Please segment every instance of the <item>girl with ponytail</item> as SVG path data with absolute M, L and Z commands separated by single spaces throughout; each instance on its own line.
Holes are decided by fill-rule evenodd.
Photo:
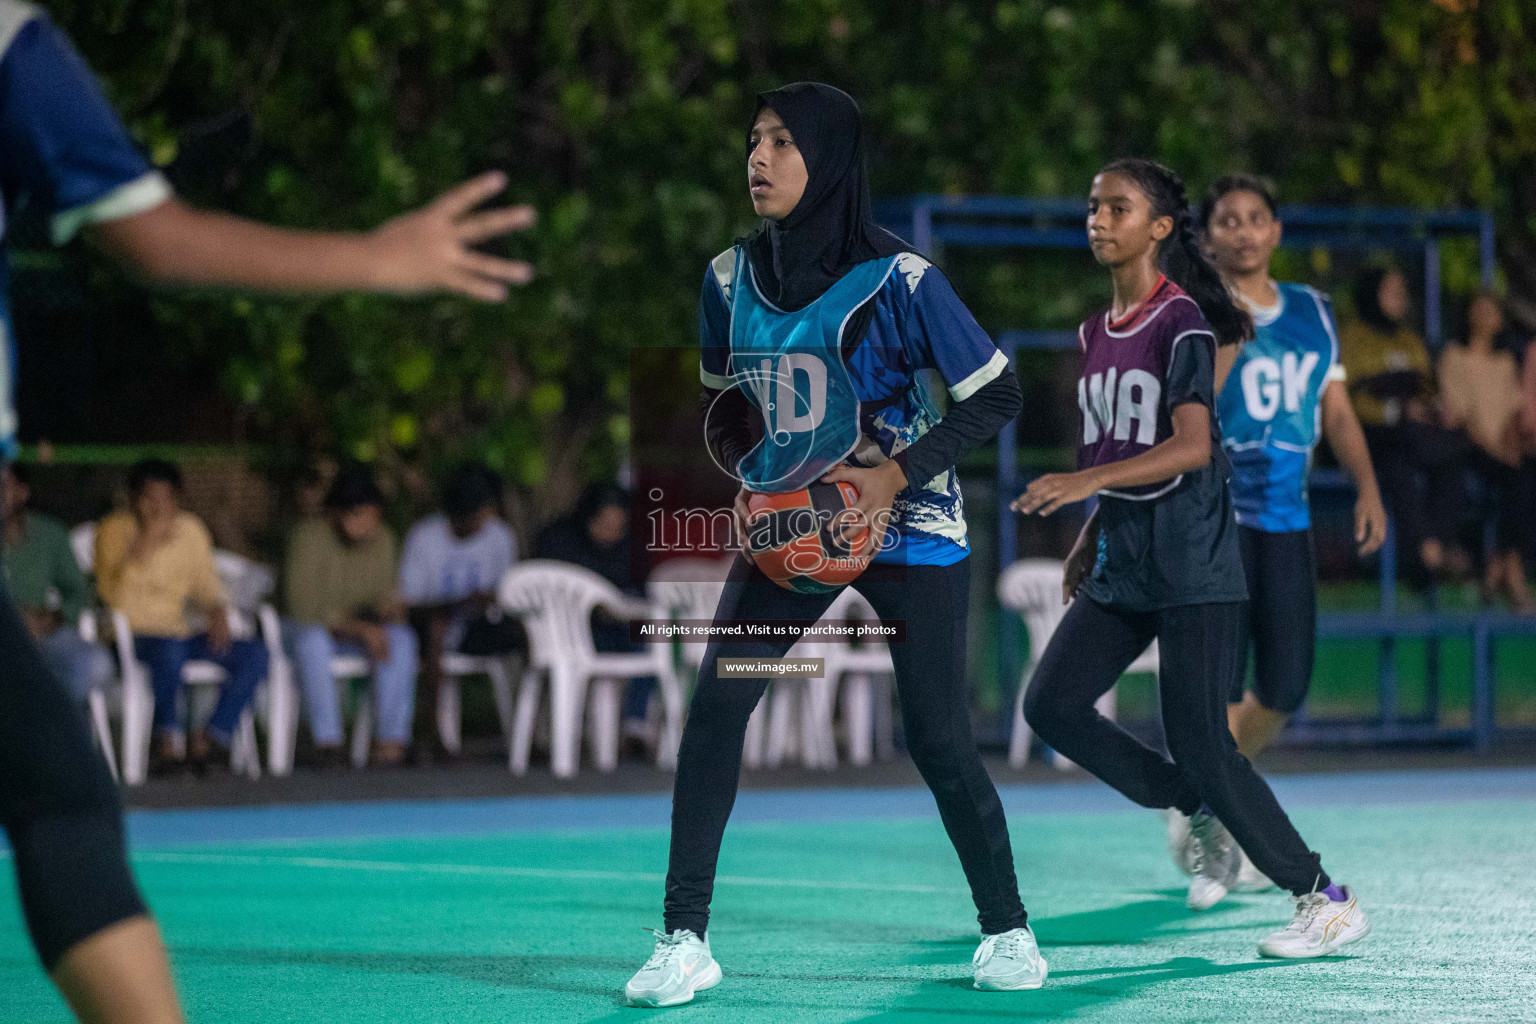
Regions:
M 1292 924 L 1259 942 L 1261 956 L 1321 957 L 1368 934 L 1370 925 L 1350 891 L 1332 882 L 1263 781 L 1236 746 L 1225 714 L 1247 594 L 1215 402 L 1218 351 L 1253 337 L 1252 318 L 1237 306 L 1201 250 L 1182 182 L 1171 170 L 1148 160 L 1130 159 L 1109 163 L 1093 180 L 1087 224 L 1090 248 L 1113 278 L 1112 308 L 1085 321 L 1078 330 L 1085 363 L 1078 387 L 1081 422 L 1077 472 L 1040 476 L 1012 505 L 1020 513 L 1046 515 L 1095 495 L 1100 499 L 1066 563 L 1063 598 L 1073 602 L 1042 656 L 1023 701 L 1024 717 L 1041 739 L 1144 807 L 1179 811 L 1191 817 L 1186 857 L 1193 874 L 1186 905 L 1199 912 L 1221 900 L 1236 882 L 1242 854 L 1297 901 Z M 1155 638 L 1159 644 L 1161 712 L 1171 761 L 1096 712 L 1095 703 Z

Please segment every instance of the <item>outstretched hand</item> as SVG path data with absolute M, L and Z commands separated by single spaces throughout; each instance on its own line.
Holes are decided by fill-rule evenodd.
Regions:
M 472 246 L 530 227 L 538 217 L 533 207 L 524 204 L 481 211 L 477 208 L 506 187 L 508 178 L 502 172 L 494 171 L 479 175 L 447 191 L 425 207 L 386 222 L 368 236 L 378 255 L 378 289 L 402 294 L 447 291 L 488 302 L 505 300 L 509 285 L 526 285 L 534 276 L 533 267 L 526 261 L 501 258 L 477 250 Z
M 1089 472 L 1080 471 L 1072 473 L 1057 473 L 1045 474 L 1032 481 L 1024 492 L 1009 505 L 1012 510 L 1026 514 L 1050 515 L 1065 505 L 1085 500 L 1097 492 L 1099 486 Z

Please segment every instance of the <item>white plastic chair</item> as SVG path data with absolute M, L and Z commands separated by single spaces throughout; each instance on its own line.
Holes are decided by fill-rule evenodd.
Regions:
M 881 641 L 855 645 L 839 640 L 800 640 L 786 653 L 787 658 L 823 658 L 824 673 L 820 678 L 772 680 L 767 721 L 766 749 L 762 753 L 762 765 L 777 768 L 795 746 L 805 767 L 835 769 L 837 757 L 834 729 L 834 708 L 840 695 L 851 763 L 866 766 L 873 760 L 877 716 L 889 725 L 888 715 L 876 716 L 874 678 L 893 678 L 894 668 L 888 646 Z M 864 597 L 857 592 L 855 584 L 842 590 L 818 622 L 823 623 L 864 622 L 878 619 Z M 797 738 L 794 721 L 797 703 L 800 721 Z M 880 686 L 880 692 L 889 700 L 889 690 Z
M 458 754 L 462 747 L 461 680 L 467 677 L 484 676 L 489 680 L 503 734 L 511 747 L 515 728 L 515 715 L 509 664 L 516 659 L 512 657 L 474 656 L 448 651 L 442 657 L 440 687 L 436 697 L 436 716 L 439 736 L 445 750 L 452 754 Z
M 118 781 L 120 776 L 111 725 L 108 696 L 102 687 L 93 687 L 88 696 L 88 709 L 93 736 L 106 761 L 113 780 Z M 88 643 L 98 643 L 99 631 L 95 610 L 87 609 L 80 614 L 78 627 L 81 638 Z
M 499 584 L 498 597 L 503 609 L 521 617 L 529 637 L 530 655 L 518 696 L 508 765 L 516 775 L 527 771 L 540 692 L 547 678 L 550 696 L 552 772 L 559 778 L 573 777 L 578 769 L 583 707 L 587 707 L 594 758 L 598 770 L 611 771 L 616 767 L 619 741 L 620 682 L 638 677 L 657 676 L 669 729 L 680 729 L 682 693 L 666 645 L 650 644 L 637 653 L 600 653 L 595 650 L 589 616 L 600 607 L 622 618 L 652 617 L 656 614 L 649 602 L 630 599 L 598 574 L 568 563 L 539 559 L 522 562 L 510 569 Z
M 742 762 L 745 768 L 779 767 L 787 755 L 811 753 L 807 763 L 817 764 L 824 744 L 814 733 L 818 719 L 808 699 L 803 699 L 805 680 L 771 680 L 763 698 L 752 712 L 744 739 Z M 713 620 L 734 555 L 720 560 L 689 557 L 673 559 L 657 567 L 647 588 L 653 602 L 668 619 Z M 681 641 L 677 646 L 682 663 L 696 679 L 708 641 Z M 823 656 L 808 653 L 801 646 L 795 656 Z M 798 716 L 800 725 L 799 736 L 793 726 Z
M 263 604 L 257 612 L 261 633 L 269 654 L 269 675 L 253 703 L 264 714 L 268 738 L 268 769 L 275 777 L 291 774 L 296 753 L 300 699 L 296 672 L 282 640 L 283 630 L 280 618 L 270 605 Z M 371 699 L 366 693 L 359 701 L 349 753 L 350 760 L 358 767 L 365 766 L 371 738 Z M 353 679 L 371 678 L 373 668 L 365 657 L 345 654 L 332 658 L 331 671 L 339 686 Z
M 121 780 L 135 786 L 146 778 L 154 699 L 143 667 L 133 653 L 133 638 L 125 616 L 109 608 L 102 613 L 113 623 L 112 631 L 120 668 L 121 711 L 123 720 Z M 115 778 L 119 777 L 118 758 L 113 754 L 107 694 L 95 689 L 88 698 L 93 730 Z M 248 709 L 237 728 L 231 764 L 257 777 L 260 773 L 253 720 Z M 70 530 L 71 551 L 81 571 L 88 575 L 94 570 L 94 551 L 97 523 L 88 521 Z M 223 682 L 223 671 L 210 662 L 188 662 L 185 679 L 190 684 Z M 215 552 L 215 564 L 222 577 L 249 565 L 266 572 L 267 589 L 270 590 L 270 571 L 229 552 Z M 80 620 L 81 637 L 99 643 L 102 633 L 97 612 L 86 612 Z M 231 610 L 232 631 L 238 636 L 249 635 L 249 626 Z M 259 574 L 255 586 L 260 586 Z
M 88 575 L 92 574 L 94 561 L 94 548 L 97 525 L 94 521 L 88 521 L 77 526 L 70 530 L 69 541 L 72 553 L 82 573 Z
M 373 714 L 371 688 L 374 671 L 373 663 L 364 655 L 343 653 L 333 656 L 330 662 L 331 675 L 336 685 L 344 689 L 350 686 L 353 680 L 366 680 L 370 686 L 359 698 L 355 709 L 353 728 L 349 746 L 349 761 L 356 768 L 366 767 L 372 739 Z
M 132 631 L 124 614 L 112 608 L 111 617 L 117 653 L 122 670 L 123 692 L 122 777 L 126 785 L 138 785 L 146 778 L 153 720 L 154 698 L 147 669 L 136 657 Z M 242 714 L 232 739 L 231 770 L 259 779 L 261 771 L 252 707 L 247 707 Z M 183 674 L 190 709 L 196 706 L 195 688 L 219 686 L 227 678 L 222 668 L 213 662 L 192 660 L 186 663 Z M 228 611 L 231 633 L 237 638 L 248 638 L 254 634 L 249 621 L 231 606 Z
M 1009 753 L 1010 766 L 1021 769 L 1027 761 L 1032 735 L 1023 715 L 1024 698 L 1032 675 L 1046 647 L 1069 607 L 1061 599 L 1064 563 L 1049 559 L 1023 559 L 1008 567 L 999 578 L 996 591 L 1003 607 L 1019 613 L 1023 619 L 1029 636 L 1029 661 L 1022 673 L 1014 711 L 1014 720 Z M 1145 673 L 1158 674 L 1159 667 L 1156 640 L 1126 670 L 1126 674 Z M 1110 719 L 1115 718 L 1116 692 L 1112 687 L 1094 704 L 1099 713 Z M 1053 763 L 1060 769 L 1070 769 L 1075 763 L 1057 752 L 1053 752 Z
M 88 697 L 88 710 L 94 739 L 101 750 L 114 780 L 119 780 L 118 759 L 115 750 L 108 697 L 101 687 L 92 689 Z M 94 558 L 95 522 L 87 522 L 72 529 L 69 534 L 71 552 L 81 572 L 86 575 L 91 574 Z M 84 609 L 79 619 L 78 628 L 82 639 L 91 644 L 100 643 L 101 632 L 95 610 Z
M 267 734 L 267 768 L 276 777 L 291 774 L 298 721 L 298 695 L 293 669 L 285 653 L 280 622 L 275 610 L 267 600 L 275 589 L 275 574 L 270 567 L 229 551 L 215 550 L 214 556 L 215 567 L 231 607 L 253 623 L 255 635 L 261 638 L 268 654 L 268 675 L 258 687 L 252 703 L 256 716 L 262 720 Z M 197 671 L 222 683 L 224 673 L 211 663 L 204 663 Z
M 270 568 L 230 552 L 215 551 L 214 562 L 229 601 L 227 611 L 232 635 L 238 639 L 260 638 L 268 651 L 269 669 L 251 704 L 242 714 L 231 742 L 231 770 L 258 779 L 263 771 L 255 727 L 256 707 L 263 706 L 267 722 L 269 770 L 280 776 L 289 773 L 292 763 L 293 735 L 296 729 L 296 702 L 291 669 L 283 653 L 275 610 L 260 601 L 273 589 L 273 576 Z M 114 609 L 111 618 L 123 685 L 122 778 L 127 785 L 139 785 L 147 775 L 154 702 L 147 671 L 134 654 L 133 636 L 125 615 Z M 182 671 L 190 711 L 196 709 L 203 693 L 224 683 L 228 675 L 212 661 L 189 660 Z M 78 528 L 72 536 L 72 547 L 83 532 Z M 75 547 L 77 560 L 82 549 Z
M 656 567 L 647 586 L 648 595 L 659 617 L 672 621 L 684 620 L 711 621 L 718 607 L 731 565 L 736 556 L 732 555 L 722 559 L 684 557 L 672 559 Z M 675 768 L 684 715 L 680 712 L 675 716 L 666 716 L 658 750 L 658 763 L 665 767 Z M 708 645 L 706 641 L 678 641 L 675 646 L 678 675 L 695 681 Z M 754 715 L 760 737 L 763 730 L 761 717 Z M 670 651 L 670 645 L 656 644 L 659 649 Z M 760 762 L 761 738 L 758 745 Z
M 823 727 L 818 733 L 823 739 L 824 768 L 836 767 L 836 751 L 832 743 L 831 718 L 834 696 L 840 696 L 850 763 L 868 765 L 877 753 L 886 760 L 893 756 L 890 738 L 890 688 L 895 672 L 889 646 L 881 640 L 864 640 L 858 643 L 830 642 L 822 644 L 826 672 L 823 680 L 813 680 L 813 693 L 825 692 L 816 705 Z M 857 623 L 878 623 L 878 617 L 855 584 L 842 593 L 824 618 Z

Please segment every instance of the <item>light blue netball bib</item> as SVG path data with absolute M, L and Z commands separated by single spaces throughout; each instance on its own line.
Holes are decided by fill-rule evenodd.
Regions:
M 731 292 L 730 365 L 732 386 L 741 387 L 764 417 L 765 437 L 741 460 L 737 471 L 746 487 L 758 492 L 783 493 L 805 488 L 852 453 L 859 438 L 859 401 L 841 354 L 843 331 L 852 313 L 876 294 L 891 272 L 896 257 L 868 261 L 853 268 L 812 303 L 793 313 L 779 309 L 761 297 L 744 248 L 737 247 Z

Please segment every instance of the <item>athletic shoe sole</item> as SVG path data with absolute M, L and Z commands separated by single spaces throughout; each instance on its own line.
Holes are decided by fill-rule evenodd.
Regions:
M 1042 988 L 1044 983 L 1048 976 L 1048 966 L 1042 965 L 1042 971 L 1039 977 L 1023 984 L 1011 985 L 991 983 L 984 985 L 973 981 L 973 987 L 980 991 L 1017 991 L 1034 990 Z
M 696 978 L 685 992 L 668 1000 L 661 1000 L 647 994 L 633 995 L 626 989 L 626 1000 L 630 1006 L 642 1008 L 663 1008 L 686 1004 L 692 1001 L 696 993 L 713 988 L 722 981 L 722 972 L 717 962 L 711 961 L 709 967 Z
M 1358 927 L 1349 929 L 1345 934 L 1327 943 L 1316 951 L 1302 952 L 1291 952 L 1278 947 L 1266 948 L 1266 944 L 1261 941 L 1258 948 L 1259 955 L 1266 958 L 1279 959 L 1311 959 L 1329 956 L 1343 947 L 1363 939 L 1370 935 L 1372 930 L 1369 920 L 1365 919 Z

